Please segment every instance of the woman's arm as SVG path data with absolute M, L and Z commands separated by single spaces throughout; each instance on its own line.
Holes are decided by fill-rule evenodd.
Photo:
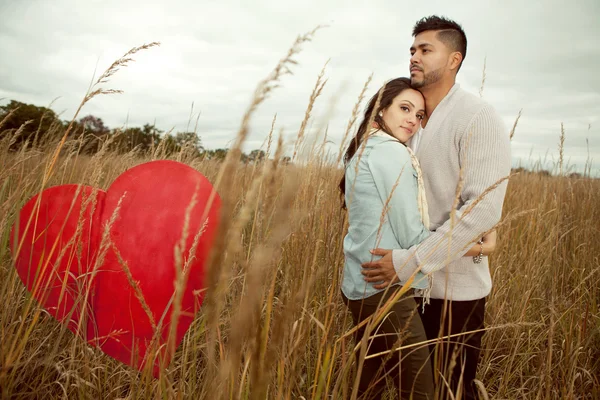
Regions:
M 483 255 L 487 256 L 494 252 L 496 247 L 497 234 L 495 230 L 494 230 L 483 237 Z M 474 257 L 479 255 L 481 248 L 480 244 L 476 244 L 463 255 L 468 256 Z

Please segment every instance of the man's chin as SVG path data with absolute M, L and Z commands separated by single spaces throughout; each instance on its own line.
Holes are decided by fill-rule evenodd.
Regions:
M 425 80 L 419 80 L 414 77 L 411 77 L 411 85 L 415 88 L 419 88 L 423 87 L 424 81 Z

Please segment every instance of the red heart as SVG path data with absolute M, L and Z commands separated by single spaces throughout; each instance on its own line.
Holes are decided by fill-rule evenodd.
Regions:
M 140 369 L 152 362 L 154 376 L 158 374 L 160 363 L 167 367 L 172 357 L 168 344 L 179 345 L 203 299 L 204 267 L 217 228 L 220 199 L 207 179 L 191 167 L 172 161 L 154 161 L 137 166 L 120 175 L 105 193 L 98 190 L 93 215 L 90 197 L 94 188 L 65 185 L 49 188 L 40 194 L 40 206 L 36 207 L 37 195 L 23 207 L 11 238 L 11 248 L 16 256 L 16 268 L 21 278 L 34 297 L 59 321 L 68 323 L 69 329 L 86 335 L 89 341 L 117 360 Z M 168 342 L 171 328 L 177 266 L 185 268 L 188 277 L 182 291 L 181 306 L 174 337 Z M 79 228 L 81 240 L 78 246 L 69 245 L 69 241 L 77 230 L 82 207 L 85 223 Z M 81 322 L 81 299 L 86 299 L 90 307 L 87 322 Z M 160 358 L 145 360 L 153 355 L 147 347 L 156 339 Z M 176 263 L 176 252 L 178 247 L 182 260 Z M 79 323 L 86 323 L 85 329 L 76 329 Z M 183 243 L 184 225 L 187 230 L 187 239 Z M 14 242 L 15 236 L 19 238 L 20 251 Z M 160 332 L 155 339 L 155 326 L 160 326 Z M 105 227 L 110 224 L 109 235 L 104 234 Z M 41 277 L 36 282 L 35 273 Z

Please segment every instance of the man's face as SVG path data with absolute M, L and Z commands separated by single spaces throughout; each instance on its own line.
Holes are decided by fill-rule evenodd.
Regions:
M 436 31 L 425 31 L 416 36 L 410 50 L 411 54 L 410 65 L 410 74 L 413 87 L 418 88 L 424 88 L 439 81 L 448 69 L 450 58 L 450 52 L 447 46 L 438 39 Z

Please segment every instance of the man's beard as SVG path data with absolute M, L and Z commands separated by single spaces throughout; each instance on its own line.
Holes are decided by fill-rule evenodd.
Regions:
M 443 72 L 441 67 L 438 69 L 430 72 L 426 74 L 425 73 L 422 81 L 415 81 L 415 77 L 411 78 L 411 84 L 414 88 L 418 89 L 426 87 L 437 82 L 442 79 Z

